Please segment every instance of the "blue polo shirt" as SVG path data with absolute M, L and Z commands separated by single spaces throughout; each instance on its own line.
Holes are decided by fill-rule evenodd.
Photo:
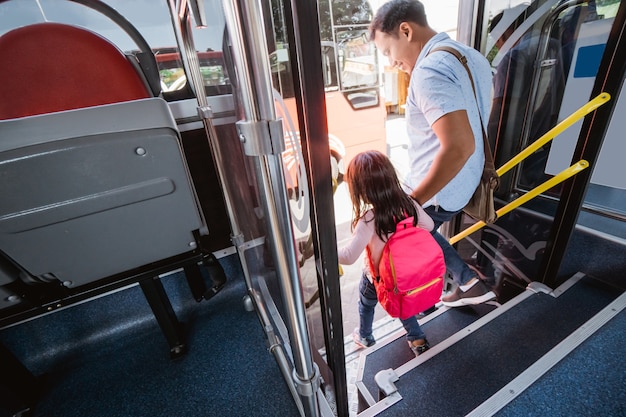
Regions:
M 479 182 L 484 164 L 483 137 L 478 109 L 480 109 L 485 129 L 489 116 L 491 102 L 492 74 L 488 61 L 476 50 L 453 40 L 445 33 L 439 33 L 428 41 L 421 52 L 411 75 L 405 115 L 409 140 L 409 157 L 410 169 L 406 180 L 409 187 L 413 189 L 422 181 L 429 169 L 440 147 L 440 143 L 431 127 L 434 122 L 447 113 L 460 110 L 466 110 L 475 138 L 475 151 L 458 174 L 438 193 L 422 206 L 437 205 L 448 211 L 456 211 L 462 209 L 468 202 Z M 477 102 L 475 99 L 471 84 L 465 68 L 454 55 L 444 51 L 438 51 L 428 55 L 431 49 L 445 45 L 452 46 L 466 56 L 476 86 Z

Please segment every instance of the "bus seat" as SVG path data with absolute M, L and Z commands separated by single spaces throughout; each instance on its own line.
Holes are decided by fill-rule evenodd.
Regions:
M 22 27 L 9 31 L 0 37 L 0 61 L 6 63 L 6 69 L 11 69 L 9 78 L 0 83 L 0 119 L 8 119 L 145 98 L 153 96 L 149 89 L 145 76 L 137 72 L 127 56 L 107 40 L 89 30 L 65 24 L 46 22 Z
M 194 233 L 203 227 L 180 147 L 176 125 L 165 102 L 158 98 L 145 99 L 1 121 L 0 125 L 4 138 L 0 143 L 0 169 L 3 173 L 2 195 L 11 197 L 0 200 L 0 248 L 32 275 L 43 280 L 56 279 L 72 287 L 184 253 L 195 249 Z
M 197 251 L 196 236 L 205 229 L 184 157 L 176 124 L 166 102 L 150 93 L 143 78 L 122 52 L 103 38 L 85 29 L 57 23 L 42 23 L 16 29 L 0 37 L 0 60 L 12 63 L 11 80 L 0 84 L 0 173 L 0 249 L 27 273 L 44 282 L 56 281 L 71 289 L 106 277 L 118 276 L 156 262 Z

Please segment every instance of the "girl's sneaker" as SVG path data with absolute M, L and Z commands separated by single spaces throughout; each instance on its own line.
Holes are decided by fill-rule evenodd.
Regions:
M 373 336 L 371 335 L 365 338 L 361 338 L 359 333 L 359 329 L 357 328 L 356 327 L 352 333 L 352 337 L 355 344 L 361 348 L 366 348 L 374 345 L 376 342 Z
M 425 352 L 430 348 L 429 342 L 425 339 L 422 340 L 424 341 L 420 344 L 415 344 L 412 342 L 420 342 L 418 341 L 408 341 L 409 346 L 415 355 L 416 357 Z

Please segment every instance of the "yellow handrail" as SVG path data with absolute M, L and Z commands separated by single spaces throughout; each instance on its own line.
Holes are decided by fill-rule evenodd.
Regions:
M 585 160 L 581 160 L 568 168 L 567 168 L 548 180 L 496 211 L 498 218 L 499 218 L 521 205 L 574 175 L 588 167 L 589 163 Z M 479 221 L 451 238 L 450 237 L 449 244 L 454 244 L 485 226 L 485 222 Z
M 611 97 L 609 93 L 603 92 L 598 95 L 555 126 L 534 142 L 508 161 L 496 171 L 499 176 L 501 176 L 561 133 L 576 122 L 605 103 L 609 101 Z M 570 177 L 583 169 L 587 168 L 589 164 L 586 160 L 581 160 L 527 193 L 496 211 L 498 218 L 543 192 Z M 457 242 L 485 226 L 485 222 L 479 221 L 465 230 L 450 238 L 449 242 L 453 244 Z
M 501 176 L 537 150 L 587 114 L 595 110 L 602 105 L 610 100 L 610 93 L 603 92 L 577 110 L 554 127 L 547 132 L 542 136 L 515 156 L 501 167 L 497 169 L 497 174 Z

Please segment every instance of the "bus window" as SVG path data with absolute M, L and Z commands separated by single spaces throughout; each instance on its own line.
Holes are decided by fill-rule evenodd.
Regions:
M 498 143 L 497 153 L 502 154 L 502 160 L 496 161 L 496 165 L 500 165 L 517 152 L 527 146 L 590 100 L 590 95 L 620 1 L 591 2 L 570 5 L 555 16 L 550 16 L 550 11 L 558 2 L 554 0 L 540 0 L 529 4 L 519 4 L 504 10 L 491 10 L 490 35 L 487 42 L 488 56 L 494 68 L 494 106 L 490 120 L 490 140 Z M 623 142 L 618 133 L 624 130 L 620 118 L 612 118 L 585 197 L 585 207 L 623 217 L 626 212 L 623 175 L 616 175 L 615 168 L 623 165 L 619 159 L 624 152 Z M 582 124 L 580 120 L 522 162 L 510 187 L 523 192 L 531 189 L 570 165 Z M 548 196 L 559 197 L 559 186 L 544 193 Z M 623 113 L 624 102 L 619 98 L 615 114 Z
M 556 3 L 550 0 L 535 2 L 531 4 L 519 4 L 505 10 L 494 10 L 490 25 L 490 35 L 487 42 L 489 50 L 488 57 L 494 70 L 494 84 L 492 109 L 488 125 L 488 135 L 493 146 L 498 143 L 498 149 L 495 155 L 496 166 L 501 166 L 508 158 L 539 138 L 557 123 L 565 81 L 565 73 L 563 59 L 563 49 L 555 31 L 548 33 L 541 31 L 546 17 L 535 11 L 543 9 L 547 10 Z M 549 149 L 549 144 L 528 157 L 521 165 L 518 175 L 516 186 L 527 191 L 549 178 L 543 170 Z M 535 61 L 538 51 L 544 51 L 537 73 Z
M 321 0 L 319 4 L 320 16 L 320 33 L 322 41 L 322 48 L 325 82 L 328 91 L 335 90 L 341 91 L 353 110 L 363 109 L 380 105 L 379 94 L 379 69 L 375 47 L 369 40 L 368 26 L 372 16 L 372 9 L 368 1 L 364 0 L 335 1 L 331 4 L 326 0 Z
M 157 59 L 164 98 L 169 101 L 194 97 L 187 83 L 187 77 L 184 71 L 170 17 L 167 2 L 158 2 L 150 0 L 105 0 L 103 1 L 124 16 L 141 34 L 151 47 Z M 40 0 L 36 2 L 10 2 L 6 4 L 8 14 L 15 18 L 0 20 L 0 34 L 19 26 L 42 21 L 52 21 L 85 27 L 105 37 L 126 53 L 136 52 L 137 46 L 127 34 L 121 29 L 102 15 L 77 3 L 48 0 Z M 225 22 L 220 1 L 215 0 L 205 1 L 206 7 L 220 12 L 207 14 L 208 22 L 207 27 L 199 29 L 192 25 L 195 45 L 198 49 L 198 55 L 207 95 L 231 94 L 231 89 L 222 54 L 222 44 Z
M 335 157 L 341 175 L 350 159 L 359 152 L 369 149 L 374 149 L 386 153 L 385 109 L 379 97 L 379 68 L 374 45 L 368 39 L 368 26 L 373 15 L 369 0 L 347 0 L 337 1 L 319 0 L 319 14 L 322 62 L 325 90 L 329 136 L 334 139 L 330 141 L 331 151 Z M 294 98 L 293 79 L 283 17 L 280 13 L 282 6 L 281 0 L 275 0 L 273 9 L 274 31 L 274 45 L 269 45 L 271 50 L 270 57 L 273 84 L 289 107 L 289 101 Z M 345 157 L 333 148 L 333 143 L 339 143 L 341 147 L 345 147 Z M 297 114 L 293 112 L 291 116 L 297 125 Z
M 377 106 L 379 106 L 378 69 L 375 52 L 372 44 L 367 41 L 367 32 L 359 29 L 357 38 L 338 46 L 339 53 L 332 42 L 322 41 L 322 61 L 326 92 L 341 90 L 344 97 L 354 110 Z M 340 65 L 341 71 L 337 71 L 337 61 Z
M 324 80 L 326 111 L 328 126 L 328 140 L 333 181 L 337 186 L 341 183 L 346 166 L 353 156 L 362 151 L 373 149 L 386 153 L 385 109 L 379 97 L 378 68 L 374 45 L 368 41 L 367 28 L 372 15 L 368 1 L 356 0 L 333 2 L 322 0 L 318 4 L 319 8 L 322 68 Z M 308 193 L 306 188 L 306 172 L 303 168 L 298 119 L 290 54 L 284 18 L 282 0 L 274 0 L 272 10 L 273 21 L 271 38 L 268 38 L 269 57 L 273 86 L 276 91 L 276 104 L 277 116 L 283 120 L 286 149 L 283 155 L 287 187 L 293 206 L 304 207 L 308 205 Z M 295 231 L 306 239 L 309 233 L 308 212 L 299 209 L 291 212 L 297 222 Z M 345 14 L 350 14 L 351 18 L 347 20 Z
M 358 0 L 337 1 L 319 0 L 320 45 L 310 47 L 320 47 L 325 97 L 332 179 L 334 187 L 339 187 L 348 162 L 359 152 L 373 149 L 386 153 L 386 132 L 385 125 L 386 111 L 379 97 L 378 65 L 374 46 L 368 40 L 367 28 L 372 17 L 372 10 L 368 1 Z M 305 166 L 302 155 L 292 65 L 285 20 L 282 14 L 284 0 L 273 0 L 271 9 L 273 20 L 268 37 L 269 57 L 273 86 L 276 91 L 275 103 L 277 116 L 283 120 L 286 148 L 283 157 L 295 241 L 299 252 L 300 270 L 307 310 L 307 319 L 312 330 L 311 340 L 316 349 L 324 348 L 324 340 L 319 313 L 319 291 L 311 231 L 309 194 Z
M 560 119 L 570 114 L 589 100 L 610 31 L 612 27 L 619 2 L 589 2 L 588 4 L 572 8 L 564 13 L 561 19 L 562 25 L 568 25 L 569 57 L 571 62 L 567 76 L 567 84 L 563 96 Z M 613 116 L 608 126 L 598 158 L 593 167 L 593 172 L 585 199 L 585 205 L 623 218 L 626 214 L 626 185 L 625 176 L 620 174 L 620 167 L 623 167 L 622 156 L 626 150 L 622 133 L 626 127 L 623 118 Z M 575 145 L 581 130 L 582 122 L 578 122 L 553 141 L 545 169 L 548 174 L 555 174 L 569 165 L 574 151 Z M 616 105 L 614 115 L 625 114 L 626 103 L 621 95 L 614 98 Z
M 174 98 L 182 92 L 187 97 L 191 96 L 180 54 L 176 51 L 172 52 L 173 47 L 164 50 L 160 49 L 155 51 L 156 59 L 161 80 L 161 85 L 164 96 Z M 209 95 L 231 94 L 232 90 L 230 84 L 222 51 L 206 51 L 197 53 L 206 94 Z

